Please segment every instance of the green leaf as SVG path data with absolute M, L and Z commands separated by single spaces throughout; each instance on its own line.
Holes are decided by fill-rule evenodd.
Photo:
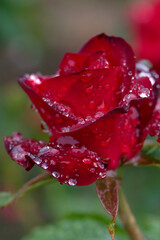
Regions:
M 108 232 L 105 224 L 92 219 L 86 219 L 82 219 L 81 220 L 77 219 L 72 219 L 74 220 L 67 219 L 62 221 L 54 226 L 52 225 L 47 226 L 43 227 L 40 227 L 36 229 L 31 233 L 27 236 L 22 239 L 23 240 L 76 240 L 106 240 L 111 240 L 110 236 Z M 124 231 L 122 232 L 118 232 L 117 230 L 116 235 L 117 233 L 115 240 L 129 240 L 129 238 L 125 235 Z
M 4 207 L 8 205 L 13 201 L 22 196 L 26 193 L 42 186 L 55 182 L 55 178 L 53 178 L 53 176 L 47 173 L 44 173 L 34 178 L 28 182 L 21 188 L 15 193 L 5 192 L 0 192 L 0 207 Z
M 118 185 L 116 175 L 117 174 L 113 171 L 108 171 L 107 174 L 108 175 L 104 178 L 102 178 L 97 181 L 96 182 L 96 188 L 98 196 L 104 208 L 109 215 L 115 220 L 117 216 L 118 210 L 119 199 L 118 198 Z
M 9 192 L 0 192 L 0 207 L 4 207 L 11 203 L 13 200 L 15 196 L 13 196 L 15 195 Z
M 153 141 L 149 140 L 151 141 L 148 140 L 144 146 L 142 150 L 142 156 L 146 157 L 147 159 L 151 159 L 153 161 L 159 162 L 160 164 L 160 144 L 152 140 Z

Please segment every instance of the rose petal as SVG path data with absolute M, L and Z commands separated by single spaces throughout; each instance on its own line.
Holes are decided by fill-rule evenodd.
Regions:
M 47 100 L 49 98 L 44 98 L 38 93 L 39 87 L 42 83 L 43 81 L 47 81 L 48 79 L 52 79 L 52 77 L 40 76 L 42 75 L 37 74 L 33 74 L 29 75 L 27 74 L 19 78 L 19 82 L 21 86 L 28 95 L 34 105 L 40 114 L 43 120 L 45 121 L 49 128 L 51 132 L 55 133 L 59 131 L 60 131 L 61 127 L 66 127 L 71 126 L 77 123 L 77 120 L 73 118 L 69 118 L 66 112 L 60 111 L 58 107 Z
M 158 136 L 158 137 L 157 141 L 160 142 L 160 96 L 158 100 L 158 101 L 154 110 L 152 118 L 149 123 L 145 130 L 145 133 L 150 135 L 153 136 Z
M 66 53 L 61 62 L 59 68 L 59 74 L 62 75 L 74 73 L 82 71 L 86 69 L 101 69 L 108 68 L 109 66 L 109 62 L 108 62 L 106 53 L 101 51 L 97 51 L 95 52 L 86 54 L 84 53 Z
M 34 162 L 30 160 L 30 158 L 25 157 L 37 154 L 42 147 L 46 145 L 44 141 L 38 141 L 31 139 L 24 139 L 21 134 L 22 133 L 16 132 L 10 137 L 4 137 L 4 142 L 6 150 L 12 159 L 27 170 L 29 170 L 34 166 Z
M 130 85 L 130 83 L 131 79 L 135 72 L 135 56 L 133 51 L 130 45 L 123 39 L 119 37 L 108 36 L 103 33 L 92 38 L 85 44 L 79 52 L 80 53 L 89 53 L 97 51 L 102 51 L 106 53 L 107 59 L 111 67 L 112 66 L 122 66 L 125 74 L 124 83 L 124 92 L 127 91 L 127 90 Z
M 52 132 L 53 134 L 57 131 L 62 132 L 69 131 L 69 128 L 77 124 L 84 124 L 85 121 L 94 120 L 104 115 L 108 111 L 118 106 L 121 99 L 121 84 L 123 80 L 123 76 L 120 68 L 116 67 L 112 68 L 97 70 L 89 70 L 83 71 L 79 73 L 69 75 L 54 77 L 44 77 L 44 79 L 38 75 L 34 75 L 40 81 L 37 85 L 32 79 L 33 75 L 28 75 L 20 79 L 20 83 L 21 85 L 29 96 L 44 120 L 47 124 Z
M 96 36 L 92 38 L 83 46 L 79 52 L 80 53 L 89 53 L 99 51 L 105 52 L 107 54 L 107 58 L 111 66 L 120 66 L 125 67 L 125 66 L 130 70 L 134 72 L 135 70 L 135 57 L 132 49 L 128 43 L 123 39 L 119 37 L 116 37 L 108 36 L 103 33 L 101 34 Z
M 20 133 L 15 133 L 10 137 L 5 137 L 4 141 L 6 149 L 12 159 L 22 166 L 27 170 L 29 170 L 36 164 L 43 169 L 47 171 L 53 175 L 61 183 L 65 183 L 69 185 L 75 185 L 79 186 L 88 185 L 92 183 L 98 179 L 105 176 L 106 172 L 107 163 L 105 164 L 102 163 L 101 158 L 98 154 L 89 150 L 83 145 L 80 144 L 77 140 L 70 136 L 62 136 L 55 140 L 51 142 L 47 145 L 44 141 L 38 141 L 31 139 L 24 139 Z
M 109 163 L 108 169 L 114 169 L 119 166 L 121 157 L 128 154 L 128 151 L 132 156 L 132 152 L 135 151 L 135 147 L 138 143 L 139 137 L 139 133 L 137 130 L 139 126 L 139 115 L 136 109 L 132 107 L 127 114 L 123 108 L 118 108 L 111 112 L 105 115 L 97 121 L 91 124 L 76 131 L 71 132 L 66 135 L 71 136 L 83 145 L 87 147 L 90 151 L 97 152 L 102 157 L 102 161 L 108 163 L 109 158 L 111 160 Z M 54 137 L 53 135 L 50 141 L 53 141 Z
M 87 149 L 85 146 L 80 144 L 77 140 L 70 136 L 62 136 L 52 142 L 50 142 L 48 146 L 41 149 L 39 153 L 37 154 L 37 158 L 33 159 L 37 164 L 37 160 L 40 167 L 46 170 L 52 174 L 56 178 L 57 178 L 60 183 L 65 183 L 69 185 L 75 185 L 79 186 L 88 185 L 92 183 L 98 179 L 105 176 L 107 164 L 105 166 L 102 162 L 100 156 L 96 153 Z

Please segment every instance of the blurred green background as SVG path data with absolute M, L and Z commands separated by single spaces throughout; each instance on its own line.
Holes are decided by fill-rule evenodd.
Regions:
M 36 165 L 30 172 L 26 172 L 23 168 L 14 163 L 8 156 L 4 149 L 3 140 L 3 135 L 10 135 L 14 131 L 21 131 L 27 137 L 33 137 L 37 139 L 47 139 L 47 136 L 41 132 L 39 116 L 30 109 L 30 104 L 29 100 L 17 83 L 17 78 L 24 73 L 40 72 L 43 74 L 52 74 L 56 72 L 59 63 L 65 52 L 75 52 L 91 37 L 99 33 L 104 32 L 109 35 L 114 35 L 121 36 L 130 42 L 125 16 L 126 6 L 132 1 L 118 0 L 55 0 L 1 0 L 0 3 L 0 190 L 14 192 L 28 180 L 42 172 Z M 16 240 L 20 239 L 27 234 L 36 226 L 46 226 L 44 225 L 55 223 L 69 215 L 77 216 L 80 214 L 89 216 L 93 214 L 107 219 L 108 217 L 101 205 L 96 194 L 94 185 L 86 187 L 70 187 L 56 183 L 42 188 L 28 194 L 14 204 L 0 211 L 0 240 Z M 127 168 L 124 177 L 124 188 L 128 199 L 141 227 L 143 226 L 147 215 L 156 220 L 160 215 L 160 194 L 159 187 L 160 177 L 159 170 L 154 168 Z

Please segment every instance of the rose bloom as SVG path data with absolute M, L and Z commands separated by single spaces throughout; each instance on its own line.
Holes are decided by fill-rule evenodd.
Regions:
M 135 156 L 141 149 L 147 134 L 156 135 L 160 136 L 160 107 L 157 103 L 158 88 L 157 87 L 158 75 L 142 62 L 136 63 L 136 59 L 132 49 L 122 38 L 116 37 L 110 37 L 103 34 L 101 34 L 92 38 L 82 47 L 78 53 L 66 53 L 59 66 L 59 69 L 55 75 L 51 76 L 43 76 L 39 74 L 27 74 L 19 78 L 19 83 L 27 94 L 44 121 L 48 127 L 50 134 L 50 139 L 48 143 L 24 138 L 20 133 L 16 132 L 10 137 L 5 137 L 4 140 L 6 149 L 12 159 L 22 166 L 28 171 L 36 164 L 53 175 L 61 183 L 80 186 L 90 184 L 100 178 L 105 177 L 108 170 L 114 170 L 121 164 Z
M 151 1 L 139 1 L 135 3 L 135 2 L 131 5 L 129 9 L 127 9 L 131 26 L 131 30 L 133 33 L 132 35 L 133 45 L 138 56 L 138 57 L 148 59 L 152 62 L 156 70 L 160 73 L 160 0 L 153 0 Z

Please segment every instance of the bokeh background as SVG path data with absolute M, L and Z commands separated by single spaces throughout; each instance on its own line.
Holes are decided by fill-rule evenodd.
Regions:
M 97 34 L 104 32 L 109 35 L 113 35 L 120 36 L 131 42 L 127 20 L 125 16 L 127 9 L 127 5 L 133 1 L 129 0 L 48 0 L 44 1 L 40 0 L 1 0 L 0 3 L 0 190 L 14 192 L 28 180 L 36 176 L 42 172 L 36 165 L 30 172 L 26 172 L 23 168 L 14 163 L 8 156 L 4 149 L 3 140 L 3 135 L 10 135 L 14 131 L 21 131 L 24 136 L 47 140 L 47 135 L 41 132 L 40 123 L 40 117 L 30 109 L 30 104 L 29 100 L 17 83 L 18 77 L 25 73 L 40 72 L 43 74 L 52 74 L 56 72 L 59 63 L 65 52 L 76 52 L 88 39 Z M 69 215 L 88 215 L 92 214 L 108 218 L 99 201 L 95 191 L 94 185 L 86 187 L 71 187 L 57 184 L 41 188 L 26 195 L 15 203 L 0 211 L 0 239 L 5 240 L 19 240 L 29 232 L 36 226 L 43 226 L 49 224 L 53 224 Z M 136 216 L 140 225 L 143 226 L 145 218 L 157 219 L 160 214 L 160 193 L 159 189 L 160 173 L 158 169 L 145 167 L 147 168 L 126 168 L 124 176 L 124 186 L 125 192 L 132 209 Z

